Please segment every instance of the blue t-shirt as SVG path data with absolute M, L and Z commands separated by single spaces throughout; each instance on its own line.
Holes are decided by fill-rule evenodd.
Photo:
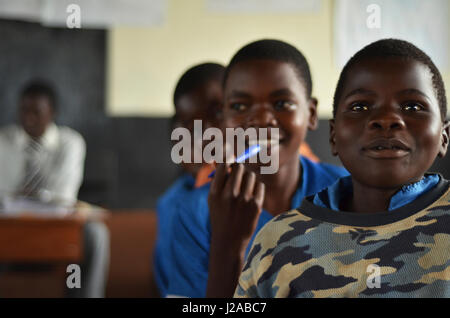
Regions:
M 211 232 L 208 203 L 207 204 L 210 183 L 193 191 L 175 213 L 173 217 L 170 242 L 166 245 L 168 249 L 159 251 L 158 257 L 164 258 L 170 267 L 164 270 L 169 274 L 167 291 L 163 296 L 205 297 L 208 275 L 209 255 Z M 291 208 L 295 208 L 300 205 L 304 197 L 314 194 L 334 183 L 338 178 L 348 175 L 347 171 L 343 168 L 323 163 L 315 163 L 303 157 L 299 157 L 302 167 L 301 181 L 292 199 Z M 273 216 L 264 209 L 259 218 L 255 232 L 250 241 L 246 251 L 246 256 L 256 234 Z
M 170 240 L 171 231 L 172 227 L 171 224 L 173 216 L 178 207 L 177 206 L 180 202 L 184 202 L 185 197 L 194 190 L 195 180 L 191 175 L 186 173 L 179 177 L 163 195 L 158 199 L 157 206 L 157 217 L 158 223 L 157 227 L 158 231 L 157 238 L 154 251 L 153 270 L 157 286 L 160 292 L 161 296 L 165 296 L 168 282 L 167 279 L 168 274 L 166 269 L 170 269 L 172 266 L 168 264 L 170 259 L 166 257 L 160 257 L 161 254 L 168 249 L 168 244 Z

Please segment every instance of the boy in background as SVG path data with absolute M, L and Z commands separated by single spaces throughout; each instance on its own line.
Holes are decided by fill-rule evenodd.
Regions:
M 173 99 L 175 114 L 172 120 L 172 129 L 183 127 L 189 129 L 193 137 L 194 120 L 201 120 L 203 129 L 218 126 L 221 115 L 223 94 L 222 93 L 222 82 L 225 69 L 222 65 L 214 63 L 204 63 L 189 68 L 180 78 L 175 88 Z M 167 275 L 172 269 L 172 265 L 164 255 L 167 251 L 170 238 L 173 234 L 171 228 L 172 216 L 178 204 L 182 204 L 185 198 L 195 187 L 197 172 L 208 163 L 194 163 L 194 151 L 203 147 L 195 147 L 195 143 L 202 142 L 193 140 L 191 151 L 191 163 L 181 162 L 183 173 L 163 195 L 158 201 L 157 206 L 158 228 L 158 234 L 155 248 L 153 269 L 156 282 L 161 296 L 165 296 L 167 287 Z

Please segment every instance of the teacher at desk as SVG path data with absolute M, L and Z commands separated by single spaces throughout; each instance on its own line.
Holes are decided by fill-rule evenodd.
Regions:
M 82 183 L 86 150 L 85 141 L 81 135 L 68 127 L 58 126 L 54 123 L 56 112 L 56 96 L 52 87 L 44 81 L 31 81 L 21 92 L 18 105 L 19 121 L 20 125 L 12 125 L 0 129 L 0 198 L 15 196 L 26 197 L 46 203 L 58 204 L 62 206 L 70 206 L 76 203 L 79 189 Z M 84 225 L 83 233 L 84 245 L 83 263 L 81 264 L 81 289 L 67 289 L 67 297 L 104 297 L 104 293 L 109 263 L 109 234 L 105 224 L 98 222 L 89 222 Z

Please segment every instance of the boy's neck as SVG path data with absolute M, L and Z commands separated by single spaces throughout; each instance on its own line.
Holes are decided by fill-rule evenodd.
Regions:
M 362 184 L 358 182 L 352 178 L 353 188 L 353 196 L 344 202 L 343 203 L 342 210 L 349 211 L 359 213 L 373 213 L 385 211 L 388 211 L 389 206 L 392 196 L 402 187 L 392 188 L 376 188 L 367 186 Z
M 298 156 L 287 162 L 282 166 L 280 166 L 278 172 L 274 174 L 258 174 L 258 179 L 265 184 L 265 198 L 263 208 L 272 215 L 275 216 L 291 209 L 291 201 L 298 187 L 298 185 L 301 175 L 301 167 Z

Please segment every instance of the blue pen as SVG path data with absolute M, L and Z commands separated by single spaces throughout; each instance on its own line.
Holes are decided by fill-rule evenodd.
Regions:
M 236 159 L 236 163 L 242 163 L 249 158 L 252 157 L 260 152 L 260 145 L 256 144 L 256 145 L 250 147 L 240 156 Z M 215 169 L 208 177 L 208 178 L 212 178 L 214 176 L 215 172 Z

